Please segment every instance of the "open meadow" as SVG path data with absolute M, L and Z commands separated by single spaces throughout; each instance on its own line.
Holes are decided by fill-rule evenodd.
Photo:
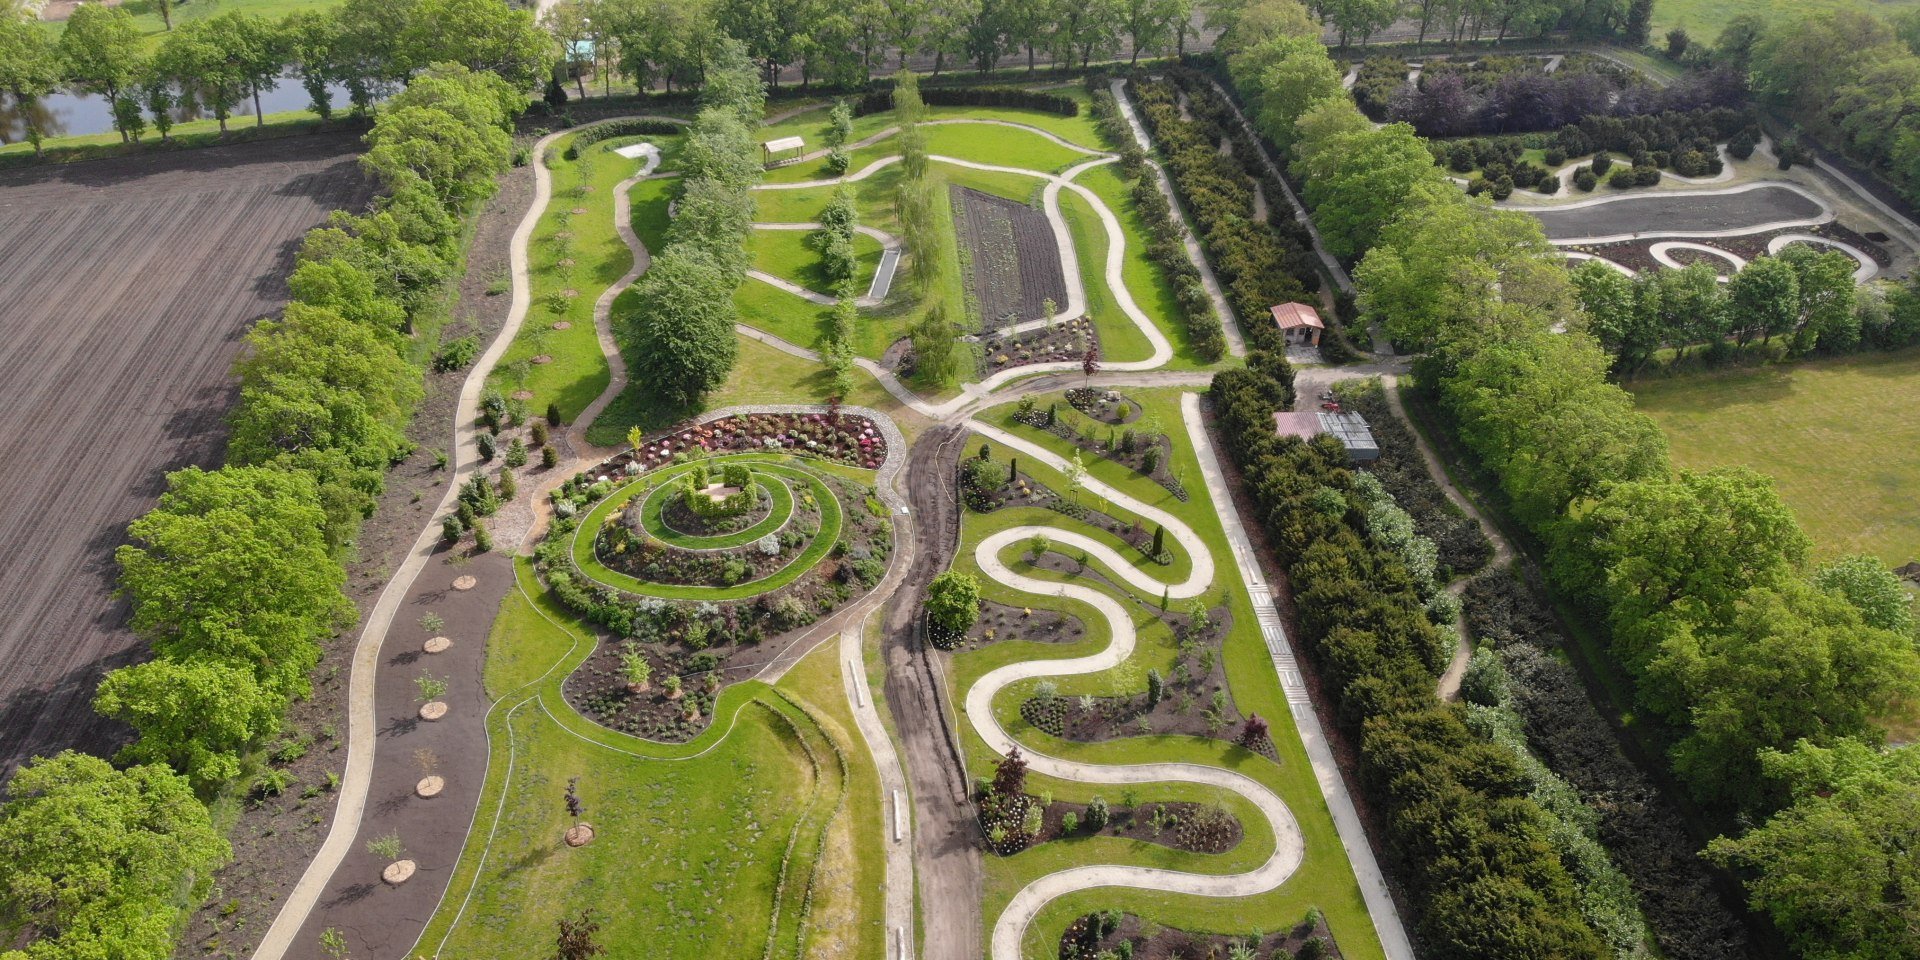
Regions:
M 1774 477 L 1781 494 L 1815 542 L 1816 553 L 1823 557 L 1866 551 L 1895 566 L 1920 558 L 1920 514 L 1914 511 L 1914 495 L 1920 483 L 1920 352 L 1912 350 L 1891 354 L 1873 354 L 1750 370 L 1639 381 L 1630 385 L 1641 409 L 1654 417 L 1670 440 L 1675 465 L 1692 470 L 1743 464 Z

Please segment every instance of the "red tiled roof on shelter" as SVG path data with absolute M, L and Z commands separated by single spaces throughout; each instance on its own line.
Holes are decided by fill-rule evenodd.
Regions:
M 1325 329 L 1325 325 L 1313 307 L 1304 303 L 1292 302 L 1272 307 L 1271 312 L 1280 329 L 1285 330 L 1303 327 Z

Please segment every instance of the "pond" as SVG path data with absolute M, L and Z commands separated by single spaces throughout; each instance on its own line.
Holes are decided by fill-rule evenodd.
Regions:
M 46 137 L 108 133 L 113 131 L 111 111 L 103 96 L 61 90 L 42 99 L 33 108 L 38 127 Z M 261 90 L 261 107 L 267 114 L 304 109 L 310 105 L 310 97 L 296 77 L 284 77 L 271 87 Z M 0 92 L 0 145 L 24 141 L 26 137 L 26 116 L 10 95 Z M 199 103 L 190 101 L 177 105 L 171 112 L 177 122 L 211 117 L 213 113 Z M 239 123 L 241 117 L 252 118 L 254 110 L 253 99 L 248 95 L 233 107 L 231 123 Z M 343 110 L 350 104 L 345 86 L 333 85 L 329 87 L 331 101 L 337 110 Z

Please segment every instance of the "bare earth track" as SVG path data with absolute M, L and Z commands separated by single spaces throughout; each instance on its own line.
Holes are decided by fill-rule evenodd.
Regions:
M 370 192 L 353 159 L 359 146 L 352 135 L 324 135 L 0 173 L 0 401 L 15 427 L 0 434 L 0 539 L 0 667 L 0 774 L 29 758 L 73 746 L 107 752 L 116 734 L 89 709 L 101 673 L 129 661 L 137 645 L 125 626 L 125 605 L 113 599 L 113 549 L 123 538 L 125 524 L 150 506 L 170 469 L 217 463 L 233 391 L 228 372 L 249 322 L 280 307 L 295 241 L 336 207 L 360 207 Z

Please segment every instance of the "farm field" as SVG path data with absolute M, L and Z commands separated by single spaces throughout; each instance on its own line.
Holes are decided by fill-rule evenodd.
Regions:
M 1920 381 L 1920 351 L 1874 354 L 1748 370 L 1629 383 L 1641 409 L 1653 416 L 1669 438 L 1675 465 L 1695 469 L 1743 464 L 1774 477 L 1783 498 L 1813 539 L 1818 557 L 1864 552 L 1897 566 L 1920 558 L 1920 515 L 1914 511 L 1914 493 L 1920 486 Z
M 1059 248 L 1044 214 L 1025 204 L 961 187 L 952 187 L 952 198 L 962 245 L 970 257 L 969 288 L 979 307 L 983 326 L 990 330 L 1010 318 L 1017 321 L 1047 318 L 1046 302 L 1051 301 L 1057 310 L 1067 302 L 1066 282 L 1061 270 Z
M 351 135 L 328 135 L 0 174 L 0 301 L 9 305 L 0 315 L 0 401 L 24 426 L 0 436 L 0 480 L 9 494 L 0 511 L 0 535 L 10 546 L 0 563 L 0 727 L 0 768 L 71 745 L 106 749 L 110 735 L 88 706 L 101 673 L 125 662 L 137 645 L 124 627 L 125 607 L 111 597 L 116 570 L 111 557 L 127 522 L 150 506 L 168 470 L 217 462 L 231 393 L 228 371 L 250 322 L 282 304 L 295 241 L 336 207 L 358 207 L 369 195 L 354 158 L 359 142 Z

